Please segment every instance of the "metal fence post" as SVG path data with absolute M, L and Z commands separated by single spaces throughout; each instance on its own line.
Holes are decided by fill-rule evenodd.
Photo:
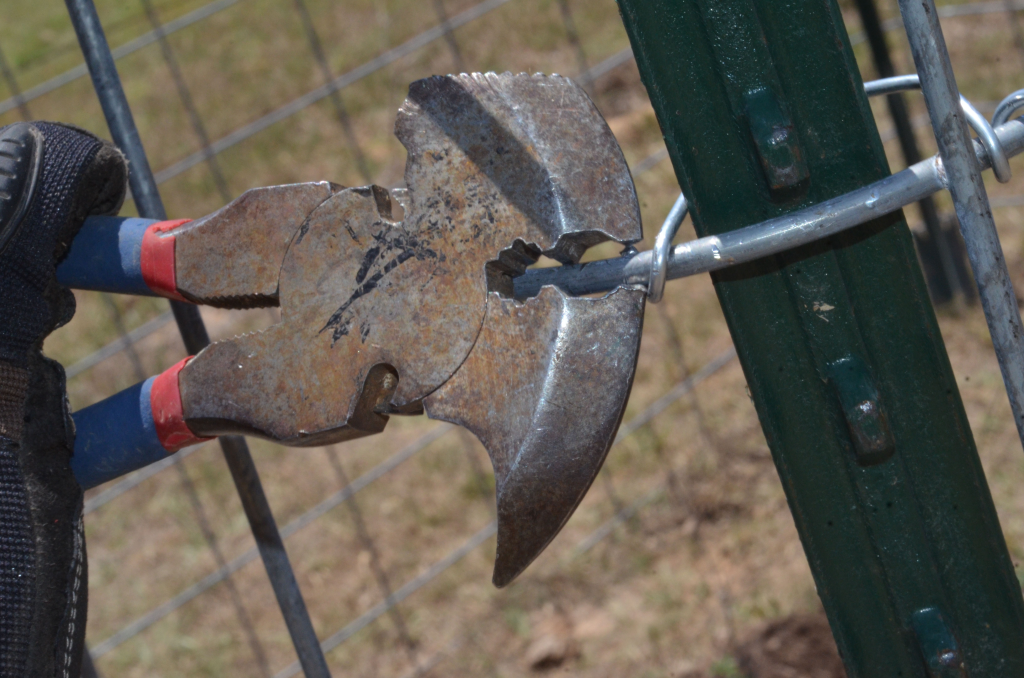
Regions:
M 835 638 L 851 678 L 1024 675 L 1024 604 L 905 222 L 898 212 L 823 242 L 714 274 L 713 279 Z M 888 168 L 837 3 L 817 0 L 618 0 L 629 37 L 699 235 L 721 233 L 820 202 L 886 176 Z
M 284 618 L 306 677 L 329 678 L 330 674 L 256 469 L 244 439 L 237 436 L 224 436 L 219 440 Z M 129 181 L 133 197 L 141 215 L 148 218 L 165 219 L 166 213 L 98 16 L 92 0 L 66 0 L 66 4 L 114 141 L 128 158 L 131 170 Z M 210 343 L 197 306 L 172 301 L 171 305 L 187 350 L 195 354 Z

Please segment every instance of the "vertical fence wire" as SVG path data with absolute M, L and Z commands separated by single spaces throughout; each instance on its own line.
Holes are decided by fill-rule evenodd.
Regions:
M 464 70 L 464 63 L 458 43 L 454 35 L 453 28 L 449 22 L 444 3 L 444 0 L 433 0 L 436 16 L 440 25 L 444 27 L 443 37 L 451 54 L 456 71 L 460 72 Z
M 593 80 L 590 76 L 590 69 L 587 56 L 577 29 L 571 8 L 568 0 L 558 0 L 559 9 L 567 39 L 574 51 L 577 62 L 578 83 L 589 93 L 593 93 Z
M 459 71 L 463 68 L 462 55 L 453 33 L 455 29 L 510 0 L 486 0 L 461 13 L 452 19 L 448 19 L 442 0 L 435 0 L 434 6 L 439 21 L 438 25 L 395 48 L 391 48 L 376 58 L 340 76 L 333 75 L 311 17 L 303 0 L 295 0 L 312 52 L 325 81 L 323 86 L 279 110 L 211 144 L 167 39 L 172 22 L 164 30 L 150 0 L 141 0 L 153 28 L 147 44 L 158 42 L 176 85 L 182 103 L 189 115 L 193 128 L 203 147 L 200 153 L 189 157 L 161 173 L 160 179 L 165 180 L 200 162 L 207 162 L 222 197 L 229 198 L 227 184 L 216 162 L 216 155 L 244 139 L 326 97 L 330 99 L 352 149 L 364 179 L 370 175 L 365 159 L 351 126 L 351 119 L 340 98 L 342 89 L 436 39 L 444 39 Z M 346 503 L 353 517 L 360 540 L 370 552 L 383 601 L 320 644 L 325 649 L 336 647 L 378 617 L 387 614 L 394 620 L 403 644 L 412 652 L 410 656 L 416 668 L 414 674 L 434 668 L 433 657 L 418 663 L 415 658 L 415 645 L 408 632 L 405 621 L 396 608 L 399 603 L 460 559 L 467 553 L 493 535 L 493 522 L 481 529 L 467 542 L 420 575 L 393 592 L 379 558 L 379 554 L 353 498 L 355 483 L 349 483 L 343 467 L 339 465 L 335 469 L 343 488 L 342 493 L 349 492 L 343 499 L 333 504 Z M 633 56 L 627 48 L 593 67 L 589 65 L 567 0 L 558 0 L 564 28 L 569 42 L 574 49 L 579 68 L 578 82 L 589 90 L 593 87 L 594 80 L 619 65 L 628 61 Z M 577 546 L 576 552 L 585 552 L 645 506 L 655 500 L 663 490 L 659 486 L 627 505 L 617 494 L 606 471 L 601 478 L 614 511 L 613 517 Z M 684 375 L 683 382 L 622 428 L 617 442 L 647 423 L 670 404 L 687 393 L 692 393 L 694 386 L 733 358 L 734 353 L 720 357 L 691 376 Z M 226 581 L 235 594 L 231 594 L 234 601 L 236 592 L 229 575 L 256 557 L 254 552 L 229 562 L 225 561 L 222 554 L 214 556 L 218 570 L 206 579 L 215 582 Z M 251 481 L 256 471 L 249 458 L 248 466 L 243 462 L 232 466 L 233 474 L 245 504 L 247 493 L 256 492 L 262 496 L 262 488 L 255 477 L 255 485 L 244 481 L 247 472 Z M 15 106 L 21 110 L 23 116 L 28 117 L 27 97 L 23 96 L 7 62 L 0 52 L 0 69 L 12 93 Z M 294 522 L 276 534 L 279 551 L 284 554 L 282 536 L 286 536 L 325 513 L 336 499 L 332 497 L 302 518 L 300 526 Z M 118 321 L 119 345 L 129 350 L 129 358 L 139 370 L 138 356 L 132 357 L 135 342 L 129 333 L 124 331 L 123 321 Z M 668 157 L 665 150 L 661 149 L 634 167 L 634 175 L 640 175 Z M 481 493 L 490 493 L 475 454 L 466 445 L 467 457 L 473 465 L 473 471 L 481 485 Z M 198 10 L 207 12 L 206 17 L 233 4 L 238 0 L 221 0 Z M 195 488 L 181 464 L 176 464 L 182 476 L 182 483 L 187 493 L 190 484 L 194 495 Z M 215 554 L 219 553 L 215 535 L 209 530 L 208 545 Z M 297 662 L 277 675 L 294 675 L 300 668 Z M 205 516 L 201 503 L 193 503 L 199 523 L 203 522 L 199 515 Z M 1005 11 L 1011 12 L 1020 8 L 1019 3 L 1007 2 Z M 259 641 L 254 632 L 249 644 L 255 639 L 254 654 L 260 655 Z M 88 0 L 68 0 L 69 8 L 85 4 Z M 254 503 L 262 503 L 267 514 L 269 509 L 264 495 Z M 261 662 L 261 670 L 269 676 L 269 669 L 264 658 Z M 673 478 L 670 471 L 666 476 L 666 482 L 671 484 Z M 200 526 L 206 540 L 208 530 Z M 244 614 L 239 595 L 239 609 Z M 262 551 L 263 544 L 256 535 Z M 306 675 L 320 675 L 313 671 Z M 885 29 L 889 30 L 893 27 L 886 24 Z M 113 70 L 112 58 L 109 70 Z M 247 448 L 243 456 L 249 456 Z M 254 534 L 258 531 L 254 523 Z M 254 505 L 251 500 L 246 506 Z
M 954 256 L 942 226 L 937 207 L 933 196 L 927 196 L 918 203 L 919 208 L 926 230 L 938 256 L 941 273 L 948 286 L 953 302 L 965 300 L 965 294 L 956 265 Z M 896 75 L 875 0 L 855 0 L 863 29 L 867 38 L 878 78 L 887 78 Z M 910 166 L 922 160 L 903 93 L 895 93 L 886 96 L 890 117 L 894 125 L 906 165 Z
M 9 63 L 3 50 L 0 48 L 0 72 L 11 93 L 13 99 L 23 120 L 27 121 L 31 119 L 31 114 L 28 107 L 27 102 L 19 86 L 14 72 Z
M 204 123 L 199 113 L 163 26 L 151 0 L 140 0 L 148 20 L 157 39 L 165 63 L 172 77 L 179 99 L 188 116 L 194 132 L 201 146 L 204 158 L 220 196 L 225 203 L 230 201 L 232 196 L 217 158 L 211 147 L 209 137 Z
M 226 568 L 226 561 L 195 485 L 183 463 L 176 463 L 175 467 L 202 536 L 218 568 Z M 243 631 L 261 675 L 269 678 L 271 673 L 265 652 L 255 630 L 254 626 L 235 583 L 229 575 L 223 580 L 238 622 Z M 137 380 L 141 381 L 147 378 L 141 359 L 134 345 L 127 341 L 127 334 L 121 310 L 110 295 L 103 293 L 103 297 L 111 312 L 112 321 L 119 336 L 126 341 L 125 353 L 129 356 Z
M 327 59 L 326 54 L 305 0 L 294 0 L 294 5 L 298 13 L 312 53 L 319 68 L 325 84 L 329 90 L 328 97 L 354 158 L 358 172 L 363 181 L 368 184 L 372 183 L 373 179 L 368 163 L 352 124 L 350 115 L 343 101 L 332 70 Z
M 394 600 L 393 590 L 381 559 L 379 550 L 366 525 L 356 497 L 353 493 L 344 502 L 349 511 L 360 542 L 369 555 L 371 569 L 382 595 L 388 606 L 388 612 L 395 626 L 404 649 L 412 665 L 417 666 L 419 662 L 416 644 L 409 633 L 406 621 Z M 351 484 L 348 476 L 334 446 L 324 448 L 329 462 L 339 481 L 341 487 L 347 487 Z
M 244 439 L 238 436 L 224 436 L 219 441 L 241 501 L 301 664 L 308 678 L 329 678 L 330 674 L 304 601 L 255 466 Z M 129 161 L 129 182 L 140 216 L 166 220 L 166 213 L 100 21 L 92 0 L 66 0 L 66 5 L 112 136 Z M 194 355 L 210 343 L 199 309 L 192 305 L 171 301 L 171 307 L 187 350 Z

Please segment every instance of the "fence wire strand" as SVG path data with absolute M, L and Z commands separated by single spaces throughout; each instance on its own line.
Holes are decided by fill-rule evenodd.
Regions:
M 433 0 L 438 24 L 340 75 L 334 75 L 305 0 L 294 0 L 310 49 L 325 83 L 309 92 L 211 142 L 167 37 L 238 4 L 241 0 L 217 0 L 162 25 L 151 0 L 140 0 L 152 30 L 112 50 L 116 60 L 157 43 L 201 148 L 155 174 L 161 184 L 202 163 L 207 163 L 220 196 L 227 202 L 232 195 L 216 156 L 325 98 L 329 100 L 351 150 L 359 173 L 368 183 L 372 174 L 340 92 L 439 39 L 444 39 L 457 71 L 464 68 L 463 57 L 453 31 L 507 4 L 511 0 L 485 0 L 449 18 L 442 0 Z M 458 642 L 422 661 L 398 605 L 465 557 L 496 534 L 496 521 L 491 521 L 458 547 L 397 589 L 393 591 L 378 550 L 363 520 L 355 495 L 435 442 L 455 427 L 440 424 L 351 483 L 333 450 L 326 451 L 342 488 L 282 527 L 281 538 L 288 538 L 340 505 L 347 504 L 361 545 L 370 553 L 372 570 L 383 600 L 319 643 L 325 653 L 334 649 L 387 613 L 392 620 L 414 667 L 412 675 L 422 675 L 458 649 Z M 195 445 L 111 484 L 85 502 L 85 513 L 90 514 L 171 466 L 176 466 L 198 524 L 216 564 L 216 570 L 94 646 L 93 657 L 103 656 L 223 581 L 263 676 L 271 675 L 267 658 L 230 576 L 259 557 L 255 546 L 229 561 L 223 556 L 193 482 L 181 462 L 200 448 Z M 123 351 L 141 378 L 145 376 L 134 346 L 170 323 L 173 317 L 169 311 L 149 320 L 131 331 L 126 331 L 116 304 L 112 304 L 118 338 L 67 368 L 67 378 L 74 378 Z M 613 446 L 622 442 L 735 358 L 735 350 L 731 348 L 679 383 L 621 427 Z M 665 489 L 661 483 L 626 505 L 618 496 L 606 469 L 601 477 L 615 514 L 572 548 L 569 559 L 586 553 L 644 508 L 663 497 Z M 593 94 L 595 81 L 634 59 L 628 46 L 590 67 L 568 0 L 558 0 L 563 26 L 578 65 L 577 82 Z M 25 119 L 31 118 L 28 103 L 88 74 L 84 63 L 22 92 L 8 60 L 0 50 L 0 72 L 12 95 L 0 103 L 0 114 L 17 109 Z M 940 18 L 1005 12 L 1009 15 L 1020 53 L 1024 59 L 1024 42 L 1015 12 L 1024 10 L 1024 0 L 994 0 L 939 8 Z M 470 440 L 462 445 L 484 498 L 493 512 L 493 497 Z M 634 165 L 633 176 L 638 178 L 668 158 L 668 150 L 661 148 Z M 995 207 L 1024 205 L 1024 197 L 992 201 Z M 284 678 L 296 675 L 301 669 L 296 661 L 274 676 Z M 896 17 L 883 23 L 886 32 L 901 29 L 902 21 Z M 862 33 L 852 33 L 849 39 L 854 46 L 866 40 Z M 913 126 L 928 124 L 924 115 Z
M 282 539 L 290 537 L 343 503 L 356 493 L 367 487 L 417 454 L 451 430 L 451 425 L 443 424 L 434 427 L 429 432 L 376 466 L 349 485 L 331 495 L 281 528 L 280 532 Z M 258 549 L 253 547 L 167 601 L 139 617 L 93 648 L 93 657 L 99 657 L 135 636 L 214 586 L 258 557 Z M 189 449 L 194 452 L 199 446 Z M 176 456 L 187 450 L 182 450 Z
M 54 77 L 24 91 L 22 95 L 23 102 L 29 102 L 54 91 L 81 78 L 88 76 L 88 68 L 82 63 Z M 242 1 L 243 0 L 217 0 L 164 25 L 164 34 L 169 35 L 202 21 Z M 151 31 L 111 51 L 116 61 L 157 42 L 158 37 L 155 31 Z M 19 107 L 18 100 L 13 96 L 0 103 L 0 115 Z
M 410 634 L 405 620 L 395 601 L 389 578 L 382 563 L 379 550 L 366 525 L 354 492 L 344 502 L 350 513 L 359 541 L 370 557 L 370 564 L 372 572 L 388 608 L 389 614 L 395 626 L 402 644 L 412 664 L 419 665 L 416 645 Z M 350 484 L 347 474 L 334 446 L 325 449 L 329 462 L 338 478 L 342 487 L 346 487 Z
M 735 348 L 730 348 L 689 377 L 682 381 L 622 426 L 612 445 L 612 449 L 641 428 L 647 425 L 673 403 L 692 392 L 695 387 L 733 361 L 736 356 Z M 391 605 L 396 605 L 457 563 L 496 533 L 497 521 L 491 521 L 464 544 L 448 554 L 422 573 L 395 591 Z M 637 513 L 642 507 L 651 504 L 663 490 L 660 486 L 616 512 L 616 514 L 583 540 L 573 549 L 572 554 L 578 555 L 586 552 L 613 532 L 615 527 Z M 388 611 L 389 603 L 385 599 L 338 631 L 320 643 L 325 654 L 336 648 Z M 290 678 L 300 671 L 299 665 L 296 661 L 273 678 Z
M 31 120 L 31 114 L 26 99 L 21 91 L 16 77 L 8 62 L 4 52 L 0 48 L 0 73 L 12 94 L 11 100 L 19 111 L 22 119 L 26 121 Z
M 290 117 L 329 96 L 331 92 L 338 91 L 355 83 L 442 37 L 449 31 L 466 24 L 506 4 L 512 0 L 486 0 L 452 17 L 446 22 L 421 33 L 402 44 L 357 67 L 262 117 L 241 127 L 211 144 L 213 151 L 218 154 L 246 140 L 264 130 Z M 202 162 L 205 156 L 201 151 L 187 157 L 156 173 L 156 182 L 161 184 Z
M 179 481 L 187 497 L 198 528 L 219 570 L 226 567 L 225 558 L 221 549 L 195 485 L 183 463 L 173 464 L 178 471 Z M 253 623 L 235 583 L 227 575 L 224 582 L 232 607 L 261 674 L 269 678 L 270 674 L 269 664 L 264 650 L 256 632 Z M 126 338 L 127 334 L 120 309 L 110 295 L 102 294 L 111 312 L 113 324 L 122 338 Z M 126 350 L 130 358 L 137 380 L 142 381 L 147 377 L 140 358 L 134 344 L 128 343 Z M 143 0 L 147 5 L 150 0 Z
M 206 127 L 199 113 L 173 50 L 151 0 L 140 0 L 153 31 L 156 35 L 163 59 L 172 77 L 179 100 L 186 111 L 194 133 L 199 141 L 204 158 L 221 198 L 225 203 L 230 201 L 232 197 L 227 182 L 211 147 Z
M 341 97 L 338 87 L 334 86 L 335 77 L 327 59 L 326 54 L 305 0 L 294 0 L 294 4 L 298 13 L 312 53 L 326 85 L 329 89 L 328 97 L 353 155 L 357 169 L 361 177 L 367 184 L 372 183 L 372 175 L 364 153 L 354 131 L 349 113 Z

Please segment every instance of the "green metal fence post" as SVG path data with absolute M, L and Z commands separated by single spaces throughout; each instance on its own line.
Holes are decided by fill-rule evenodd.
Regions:
M 826 612 L 851 678 L 970 676 L 1024 676 L 1024 604 L 905 222 L 898 214 L 878 219 L 830 240 L 712 275 Z M 831 198 L 887 175 L 889 169 L 835 0 L 618 0 L 626 27 L 698 233 L 703 236 L 739 228 Z

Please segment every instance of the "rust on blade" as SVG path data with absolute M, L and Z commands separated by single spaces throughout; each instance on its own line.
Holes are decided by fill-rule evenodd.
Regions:
M 429 416 L 458 424 L 473 432 L 489 452 L 495 471 L 498 512 L 498 540 L 493 582 L 500 587 L 509 583 L 533 561 L 565 524 L 599 472 L 622 418 L 634 376 L 640 341 L 645 291 L 622 288 L 600 299 L 566 297 L 560 290 L 546 286 L 537 297 L 522 303 L 489 294 L 486 320 L 475 347 L 454 377 L 423 401 Z
M 325 181 L 251 189 L 219 210 L 203 218 L 185 224 L 170 232 L 175 238 L 176 279 L 179 292 L 191 301 L 216 307 L 241 308 L 276 306 L 280 271 L 289 242 L 302 223 L 315 208 L 341 187 Z
M 197 435 L 251 434 L 296 446 L 322 445 L 381 431 L 392 414 L 426 413 L 465 426 L 479 437 L 490 454 L 497 478 L 498 544 L 494 584 L 505 586 L 537 556 L 565 524 L 600 470 L 621 419 L 635 372 L 645 298 L 644 290 L 623 287 L 600 299 L 568 297 L 551 286 L 525 301 L 512 299 L 512 280 L 543 254 L 565 263 L 576 263 L 587 248 L 606 240 L 629 244 L 642 239 L 639 209 L 630 173 L 614 137 L 587 95 L 570 80 L 557 76 L 475 74 L 431 78 L 414 83 L 396 121 L 396 134 L 408 152 L 402 221 L 393 218 L 391 192 L 376 186 L 338 190 L 324 183 L 275 207 L 272 193 L 253 194 L 218 215 L 179 231 L 186 248 L 204 247 L 205 233 L 220 223 L 215 248 L 225 248 L 238 238 L 253 237 L 250 277 L 209 264 L 183 271 L 184 292 L 194 299 L 234 305 L 279 302 L 283 319 L 269 329 L 211 345 L 181 370 L 179 381 L 186 423 Z M 246 234 L 245 222 L 277 223 L 254 237 Z
M 611 132 L 584 92 L 569 79 L 556 76 L 474 74 L 431 78 L 414 83 L 396 121 L 396 134 L 407 150 L 408 209 L 402 223 L 391 220 L 389 192 L 377 187 L 342 190 L 315 208 L 291 240 L 280 271 L 279 294 L 283 321 L 265 331 L 210 346 L 181 372 L 181 387 L 187 423 L 198 434 L 249 433 L 296 445 L 316 445 L 380 430 L 353 420 L 374 366 L 385 365 L 399 377 L 389 407 L 394 412 L 419 412 L 422 399 L 450 378 L 472 349 L 483 322 L 488 286 L 511 289 L 511 278 L 542 253 L 571 263 L 588 247 L 607 238 L 629 243 L 641 238 L 639 208 L 626 164 Z

